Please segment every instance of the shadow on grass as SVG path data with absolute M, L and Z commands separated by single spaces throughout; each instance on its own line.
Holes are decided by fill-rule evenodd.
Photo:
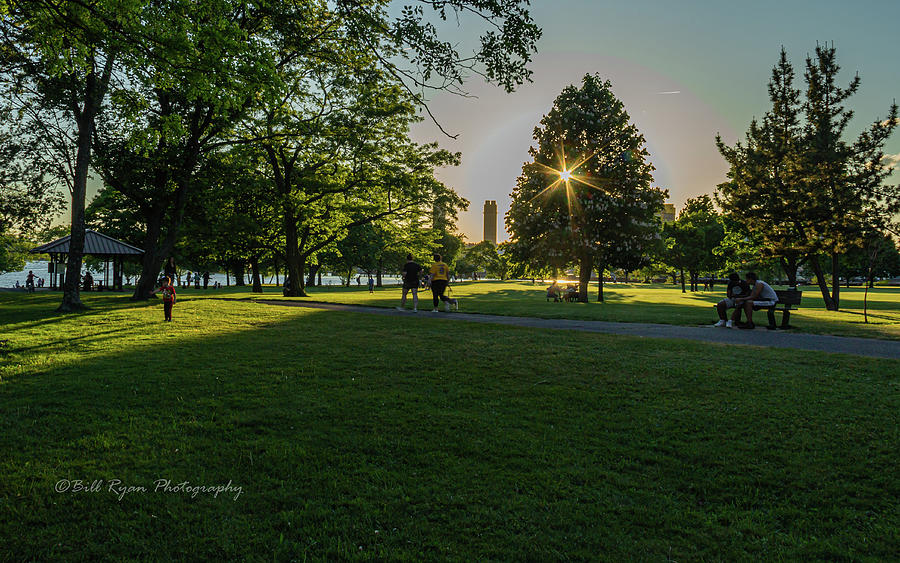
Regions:
M 0 386 L 3 460 L 0 482 L 7 498 L 0 504 L 7 554 L 16 559 L 127 558 L 151 549 L 168 559 L 312 558 L 433 559 L 451 553 L 462 559 L 553 559 L 555 555 L 663 558 L 813 558 L 864 551 L 874 557 L 891 557 L 897 522 L 894 497 L 882 493 L 892 487 L 898 403 L 885 362 L 861 359 L 815 362 L 815 354 L 736 350 L 725 371 L 707 345 L 650 343 L 642 339 L 567 334 L 567 350 L 548 349 L 542 331 L 484 326 L 451 326 L 436 319 L 368 316 L 322 311 L 260 312 L 249 302 L 210 310 L 209 321 L 255 317 L 262 325 L 211 336 L 190 334 L 185 326 L 140 320 L 151 341 L 131 342 L 28 377 L 13 377 Z M 231 482 L 242 487 L 241 497 L 156 493 L 130 494 L 120 500 L 108 493 L 58 494 L 52 488 L 61 479 L 102 479 L 149 486 L 159 477 L 201 486 Z

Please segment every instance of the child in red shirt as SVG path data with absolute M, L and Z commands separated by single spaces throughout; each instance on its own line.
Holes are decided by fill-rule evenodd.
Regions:
M 172 321 L 172 309 L 176 299 L 176 294 L 175 289 L 170 278 L 167 277 L 160 288 L 153 292 L 155 294 L 162 291 L 164 309 L 165 321 Z

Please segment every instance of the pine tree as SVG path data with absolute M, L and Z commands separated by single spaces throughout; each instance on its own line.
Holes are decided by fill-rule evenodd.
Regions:
M 897 106 L 892 104 L 887 120 L 878 120 L 853 143 L 845 141 L 846 128 L 855 114 L 844 103 L 859 90 L 860 80 L 858 74 L 843 88 L 837 85 L 839 70 L 834 46 L 817 45 L 814 57 L 807 57 L 805 78 L 807 87 L 804 109 L 806 116 L 804 147 L 801 164 L 806 184 L 805 190 L 813 205 L 809 211 L 811 234 L 819 252 L 830 254 L 832 263 L 832 289 L 829 295 L 822 267 L 816 254 L 812 254 L 810 259 L 828 309 L 836 311 L 839 307 L 840 255 L 861 242 L 870 217 L 883 198 L 883 182 L 889 173 L 881 164 L 882 148 L 897 124 Z
M 778 258 L 791 285 L 796 285 L 797 271 L 805 261 L 811 247 L 808 233 L 807 216 L 808 199 L 805 194 L 799 164 L 802 141 L 800 91 L 794 87 L 795 72 L 787 57 L 786 51 L 782 48 L 778 63 L 773 67 L 768 89 L 772 106 L 761 121 L 753 120 L 746 136 L 746 144 L 739 143 L 730 148 L 717 136 L 717 144 L 721 153 L 730 164 L 729 181 L 720 185 L 716 195 L 716 202 L 732 220 L 731 224 L 740 226 L 747 238 L 756 241 L 760 259 Z
M 847 127 L 854 114 L 844 103 L 859 89 L 860 80 L 855 76 L 845 88 L 837 85 L 838 67 L 834 47 L 817 46 L 814 57 L 807 57 L 805 75 L 806 87 L 805 96 L 793 86 L 794 72 L 783 49 L 772 74 L 768 89 L 772 106 L 761 121 L 753 120 L 743 142 L 729 148 L 717 137 L 718 148 L 731 167 L 727 181 L 719 186 L 716 199 L 733 225 L 740 225 L 759 250 L 759 259 L 778 258 L 791 284 L 796 284 L 797 269 L 807 260 L 815 273 L 827 308 L 835 310 L 839 305 L 840 254 L 862 243 L 863 233 L 887 229 L 900 209 L 900 191 L 883 183 L 891 171 L 882 164 L 884 144 L 897 125 L 897 106 L 892 104 L 887 118 L 877 120 L 852 143 L 845 140 Z M 820 259 L 820 254 L 829 254 L 832 260 L 833 289 L 829 291 Z

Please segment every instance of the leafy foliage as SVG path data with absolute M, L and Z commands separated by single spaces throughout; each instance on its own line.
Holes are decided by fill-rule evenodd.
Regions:
M 577 261 L 581 270 L 581 300 L 587 300 L 587 286 L 594 263 L 599 264 L 601 271 L 616 261 L 618 257 L 653 239 L 659 227 L 656 216 L 666 195 L 664 191 L 651 186 L 653 166 L 646 160 L 648 155 L 643 137 L 632 123 L 622 103 L 613 95 L 611 83 L 589 73 L 583 79 L 581 87 L 569 86 L 557 97 L 550 112 L 544 116 L 534 133 L 536 145 L 529 150 L 534 161 L 525 165 L 512 194 L 512 203 L 505 221 L 519 257 L 533 256 L 531 264 L 541 263 L 556 268 Z

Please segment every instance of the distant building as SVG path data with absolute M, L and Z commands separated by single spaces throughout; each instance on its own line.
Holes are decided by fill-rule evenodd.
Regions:
M 657 215 L 663 223 L 670 223 L 675 221 L 676 217 L 676 209 L 674 204 L 669 203 L 665 203 L 661 212 L 660 211 Z
M 484 206 L 484 231 L 483 240 L 491 242 L 496 245 L 497 243 L 497 220 L 498 210 L 496 201 L 490 200 L 486 200 Z

